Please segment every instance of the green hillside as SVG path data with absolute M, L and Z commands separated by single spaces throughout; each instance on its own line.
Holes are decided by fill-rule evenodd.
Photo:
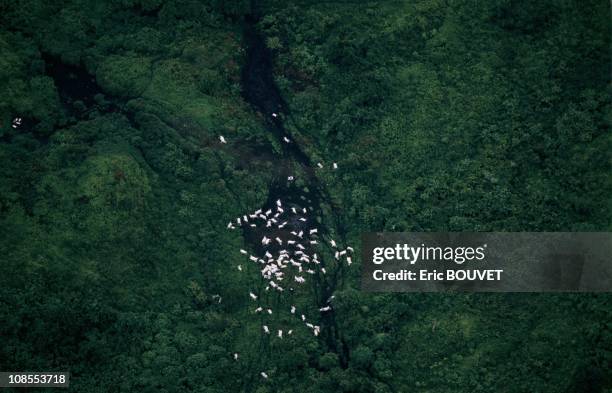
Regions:
M 610 5 L 602 1 L 378 1 L 64 0 L 60 1 L 2 0 L 0 4 L 0 275 L 0 371 L 71 371 L 71 392 L 342 392 L 435 393 L 458 392 L 551 393 L 612 392 L 612 297 L 607 294 L 372 294 L 360 292 L 360 235 L 367 231 L 610 231 L 612 185 L 610 115 Z M 239 249 L 258 251 L 257 232 L 226 229 L 229 220 L 268 206 L 286 193 L 289 199 L 307 195 L 322 233 L 356 249 L 353 266 L 338 268 L 286 296 L 267 299 L 274 307 L 307 309 L 323 334 L 315 337 L 298 320 L 274 313 L 274 321 L 295 331 L 281 340 L 262 333 L 263 314 L 254 313 L 249 291 L 260 286 L 260 274 L 248 265 Z M 332 294 L 333 315 L 325 316 L 316 312 Z M 334 259 L 329 249 L 322 249 L 322 258 Z M 285 185 L 289 174 L 297 178 L 292 186 Z

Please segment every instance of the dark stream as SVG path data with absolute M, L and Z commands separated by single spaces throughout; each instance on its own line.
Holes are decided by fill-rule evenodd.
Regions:
M 274 81 L 272 55 L 265 43 L 265 39 L 256 27 L 261 15 L 256 1 L 252 1 L 252 12 L 245 20 L 243 36 L 247 52 L 247 60 L 242 72 L 242 95 L 249 104 L 263 115 L 267 129 L 275 135 L 282 146 L 284 158 L 299 166 L 301 179 L 307 187 L 299 188 L 292 183 L 287 183 L 287 175 L 297 175 L 284 165 L 279 172 L 279 176 L 271 186 L 267 205 L 272 205 L 277 198 L 290 202 L 294 201 L 303 206 L 305 197 L 308 206 L 312 209 L 311 213 L 312 217 L 323 217 L 322 203 L 325 202 L 334 208 L 326 189 L 319 181 L 310 158 L 286 130 L 282 121 L 290 116 L 288 109 Z M 337 234 L 343 243 L 345 233 L 337 216 L 332 217 Z M 286 143 L 282 140 L 287 136 L 292 142 Z M 326 235 L 330 233 L 321 228 Z M 326 163 L 328 169 L 332 163 Z M 277 118 L 271 115 L 277 113 Z
M 281 199 L 284 206 L 307 207 L 309 219 L 321 218 L 322 222 L 316 223 L 320 233 L 326 240 L 333 231 L 338 236 L 335 240 L 345 243 L 345 233 L 337 212 L 323 184 L 318 180 L 310 158 L 285 130 L 283 119 L 289 119 L 290 113 L 274 81 L 272 55 L 265 43 L 265 39 L 256 26 L 262 15 L 255 0 L 251 2 L 251 14 L 245 19 L 243 37 L 247 53 L 247 60 L 242 72 L 242 93 L 244 98 L 252 107 L 263 115 L 266 128 L 276 136 L 283 148 L 279 173 L 269 188 L 268 197 L 263 209 L 275 208 L 276 200 Z M 349 355 L 348 348 L 340 334 L 333 311 L 321 315 L 321 325 L 323 329 L 323 337 L 329 350 L 338 354 L 341 366 L 347 368 Z M 341 278 L 335 275 L 331 277 L 322 277 L 318 279 L 317 307 L 322 307 L 335 290 Z M 261 249 L 260 240 L 264 232 L 257 230 L 255 231 L 245 231 L 245 239 L 257 250 Z M 302 180 L 305 186 L 299 187 L 286 179 L 288 175 L 302 176 Z M 289 222 L 289 230 L 301 230 L 301 222 Z M 326 218 L 323 207 L 324 203 L 330 206 L 331 213 Z M 282 142 L 285 136 L 291 139 L 290 143 Z M 300 170 L 295 174 L 290 171 L 297 166 Z M 330 230 L 329 225 L 333 226 L 335 231 Z M 268 237 L 276 235 L 267 232 Z M 279 115 L 274 118 L 273 113 Z M 327 163 L 328 168 L 332 163 Z M 309 228 L 314 227 L 310 223 Z
M 42 57 L 45 64 L 45 73 L 53 79 L 59 94 L 61 102 L 66 106 L 66 109 L 73 110 L 73 104 L 79 101 L 82 102 L 84 107 L 91 107 L 95 102 L 95 96 L 103 93 L 95 81 L 95 77 L 87 72 L 84 67 L 66 64 L 56 57 L 43 53 Z

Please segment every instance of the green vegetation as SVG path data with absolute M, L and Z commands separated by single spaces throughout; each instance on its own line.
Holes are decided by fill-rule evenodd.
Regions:
M 335 292 L 334 338 L 297 334 L 282 341 L 262 339 L 260 319 L 251 313 L 248 292 L 258 273 L 236 274 L 235 266 L 244 260 L 236 249 L 250 246 L 238 231 L 224 230 L 229 219 L 261 207 L 283 159 L 276 138 L 267 128 L 262 116 L 241 98 L 241 75 L 247 51 L 243 37 L 250 1 L 190 0 L 56 1 L 6 0 L 0 2 L 0 292 L 0 370 L 71 371 L 71 391 L 146 392 L 556 392 L 560 393 L 612 391 L 612 297 L 607 294 L 370 294 L 359 292 L 359 260 Z M 610 34 L 609 4 L 601 1 L 387 1 L 375 2 L 266 0 L 260 4 L 262 16 L 257 25 L 273 58 L 275 80 L 287 105 L 285 128 L 313 161 L 338 162 L 339 170 L 319 175 L 329 197 L 323 207 L 340 218 L 339 226 L 327 228 L 357 246 L 362 231 L 610 231 Z M 314 308 L 314 294 L 306 290 L 295 295 L 295 304 Z M 20 128 L 10 127 L 14 117 L 24 118 Z M 270 379 L 258 378 L 264 364 Z M 228 138 L 228 145 L 218 144 L 219 134 Z

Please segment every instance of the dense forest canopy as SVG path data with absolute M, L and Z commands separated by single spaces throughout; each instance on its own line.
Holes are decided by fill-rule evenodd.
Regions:
M 66 0 L 62 1 L 0 0 L 0 322 L 0 370 L 71 371 L 73 391 L 144 392 L 597 392 L 612 389 L 612 298 L 607 294 L 371 294 L 359 291 L 359 259 L 334 286 L 334 319 L 320 320 L 329 330 L 321 337 L 299 333 L 281 342 L 261 336 L 260 317 L 252 314 L 248 291 L 256 274 L 240 274 L 233 268 L 244 259 L 236 250 L 253 246 L 241 232 L 224 229 L 230 219 L 263 206 L 273 193 L 271 186 L 290 169 L 304 179 L 303 163 L 339 163 L 337 171 L 317 171 L 312 184 L 297 182 L 299 187 L 320 189 L 320 219 L 328 232 L 357 247 L 362 231 L 610 231 L 610 184 L 610 8 L 605 1 L 379 1 Z M 262 96 L 278 97 L 282 126 L 300 150 L 288 151 L 272 130 L 264 104 L 253 102 L 245 84 L 254 35 L 262 39 L 275 90 Z M 316 307 L 318 294 L 303 290 L 294 299 L 300 307 Z M 230 142 L 220 145 L 219 134 Z M 263 368 L 270 378 L 258 377 Z

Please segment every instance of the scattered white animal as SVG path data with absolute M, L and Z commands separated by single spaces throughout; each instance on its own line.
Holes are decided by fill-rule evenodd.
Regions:
M 225 138 L 223 137 L 225 136 L 220 135 L 219 138 L 220 142 L 224 144 L 228 143 L 227 142 Z
M 265 250 L 265 257 L 260 258 L 250 254 L 244 249 L 238 249 L 242 255 L 249 255 L 249 260 L 263 264 L 260 271 L 265 281 L 265 292 L 272 288 L 281 292 L 285 290 L 278 284 L 286 277 L 294 276 L 294 281 L 300 284 L 305 283 L 304 272 L 313 275 L 319 272 L 326 275 L 326 271 L 316 253 L 309 254 L 303 244 L 318 245 L 318 228 L 297 230 L 290 231 L 292 235 L 301 239 L 299 244 L 296 240 L 283 240 L 279 236 L 271 235 L 269 239 L 266 235 L 274 232 L 269 232 L 263 235 L 261 242 L 264 246 L 268 246 L 269 250 Z M 262 215 L 262 209 L 257 210 L 252 214 L 244 215 L 235 219 L 238 226 L 249 223 L 251 227 L 256 227 L 256 220 L 266 223 L 266 227 L 272 227 L 272 224 L 280 229 L 286 226 L 296 226 L 295 221 L 283 221 L 282 215 L 286 213 L 282 208 L 282 199 L 276 199 L 276 212 L 272 218 L 273 210 L 269 209 Z M 310 220 L 307 213 L 313 207 L 290 207 L 292 213 L 298 215 L 298 221 L 305 222 Z M 330 238 L 329 242 L 334 249 L 334 257 L 339 260 L 349 252 L 354 252 L 352 246 L 340 251 L 335 240 Z M 311 329 L 316 337 L 322 332 L 320 327 L 306 322 L 305 314 L 301 314 L 301 320 Z M 328 305 L 319 308 L 320 313 L 332 310 L 331 303 L 332 295 L 327 301 Z M 284 241 L 288 248 L 278 251 L 275 246 L 269 246 L 274 240 L 282 246 Z M 272 315 L 273 311 L 269 308 L 265 309 L 260 306 L 255 309 L 255 313 L 260 313 L 265 310 L 268 315 Z M 278 329 L 277 336 L 282 339 L 284 334 L 291 335 L 293 331 L 289 330 L 285 331 Z M 319 270 L 307 269 L 308 264 L 319 265 Z M 270 328 L 266 325 L 262 325 L 263 330 L 266 334 L 270 334 Z M 259 298 L 252 292 L 248 292 L 251 299 L 255 301 Z M 295 305 L 291 305 L 290 311 L 294 316 L 297 312 Z M 347 264 L 351 266 L 352 262 L 351 256 L 346 256 Z M 227 226 L 232 229 L 236 229 L 233 222 L 229 222 Z M 237 265 L 238 271 L 243 271 L 242 265 Z M 221 296 L 215 295 L 215 299 L 221 302 Z M 293 176 L 288 176 L 287 181 L 295 180 Z M 333 168 L 337 169 L 337 163 L 332 163 Z M 323 168 L 323 163 L 318 163 L 319 168 Z M 290 285 L 288 287 L 289 291 L 295 290 Z M 300 196 L 303 201 L 308 199 L 304 196 Z M 233 356 L 237 360 L 238 353 Z M 262 376 L 268 377 L 263 371 Z M 224 138 L 221 143 L 226 143 Z M 308 238 L 314 234 L 314 238 Z
M 286 137 L 283 137 L 284 142 L 289 143 L 290 143 L 290 139 Z

